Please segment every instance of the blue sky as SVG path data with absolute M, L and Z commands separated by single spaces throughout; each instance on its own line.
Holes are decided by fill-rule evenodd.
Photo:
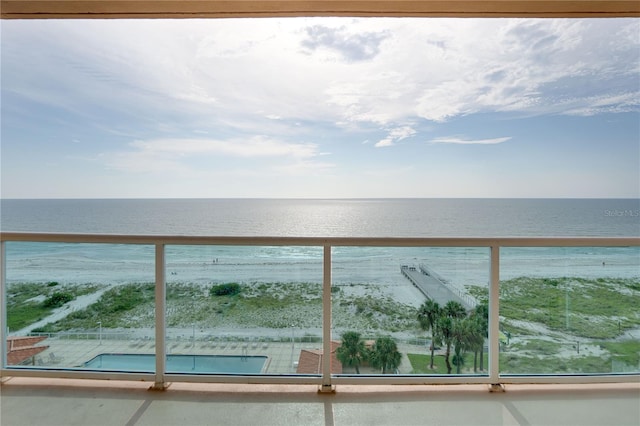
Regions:
M 210 20 L 3 21 L 1 28 L 1 179 L 2 198 L 249 197 L 640 197 L 640 19 L 542 20 L 289 18 L 285 19 Z

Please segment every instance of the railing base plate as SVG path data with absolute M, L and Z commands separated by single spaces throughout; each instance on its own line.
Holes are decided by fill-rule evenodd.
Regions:
M 168 389 L 170 385 L 170 383 L 156 383 L 150 387 L 149 388 L 148 390 L 153 391 L 164 391 Z
M 320 385 L 318 389 L 318 393 L 324 393 L 322 394 L 331 393 L 335 393 L 336 389 L 334 385 Z
M 489 385 L 489 391 L 492 392 L 498 392 L 500 393 L 505 392 L 505 388 L 504 385 L 500 384 L 493 384 Z

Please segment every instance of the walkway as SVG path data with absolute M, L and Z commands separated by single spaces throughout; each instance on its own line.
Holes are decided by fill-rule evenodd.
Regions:
M 436 301 L 440 306 L 444 306 L 448 301 L 453 300 L 460 303 L 468 310 L 472 309 L 475 305 L 470 297 L 465 297 L 460 295 L 455 292 L 441 280 L 432 273 L 423 265 L 418 268 L 412 266 L 402 265 L 401 270 L 402 274 L 414 284 L 427 298 Z

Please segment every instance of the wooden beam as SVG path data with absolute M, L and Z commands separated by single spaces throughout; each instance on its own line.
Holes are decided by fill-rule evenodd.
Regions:
M 632 0 L 447 0 L 291 0 L 74 0 L 0 0 L 1 19 L 40 19 L 171 18 L 213 18 L 315 16 L 447 17 L 640 17 L 640 1 Z

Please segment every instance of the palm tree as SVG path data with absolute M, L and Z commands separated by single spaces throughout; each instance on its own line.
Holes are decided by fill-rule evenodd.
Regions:
M 434 338 L 436 323 L 438 318 L 441 314 L 441 309 L 439 305 L 436 301 L 429 299 L 420 306 L 418 313 L 418 319 L 421 328 L 425 331 L 431 330 L 430 360 L 430 364 L 429 368 L 433 370 L 434 356 L 434 347 L 435 345 Z
M 453 336 L 453 341 L 456 363 L 456 373 L 461 374 L 461 367 L 464 362 L 464 352 L 474 347 L 474 321 L 468 317 L 453 320 L 453 328 L 452 332 Z
M 400 365 L 402 354 L 397 350 L 397 345 L 394 339 L 388 336 L 384 336 L 376 339 L 369 357 L 371 365 L 377 368 L 382 368 L 382 374 L 386 374 L 389 370 L 394 371 Z
M 478 358 L 478 352 L 483 353 L 484 341 L 484 333 L 481 321 L 478 317 L 474 316 L 470 316 L 468 319 L 469 323 L 468 336 L 468 348 L 474 352 L 474 373 L 477 372 Z M 481 371 L 483 367 L 481 358 Z
M 438 341 L 446 346 L 445 358 L 445 362 L 447 369 L 447 374 L 451 374 L 452 367 L 450 361 L 451 346 L 454 344 L 454 324 L 466 316 L 466 311 L 463 305 L 456 301 L 449 300 L 442 309 L 441 314 L 437 321 L 436 326 Z
M 478 349 L 480 353 L 480 371 L 483 371 L 484 367 L 484 342 L 487 337 L 488 339 L 488 317 L 489 311 L 488 306 L 485 301 L 484 303 L 477 305 L 473 311 L 472 311 L 471 315 L 475 320 L 479 329 L 478 333 L 481 335 L 477 337 L 480 342 L 477 347 L 474 351 L 477 356 Z M 474 358 L 474 372 L 476 371 L 475 360 Z
M 445 315 L 443 315 L 438 318 L 436 328 L 436 338 L 440 343 L 445 345 L 446 349 L 445 354 L 445 362 L 447 369 L 447 374 L 451 374 L 451 369 L 452 369 L 449 358 L 450 358 L 451 346 L 453 342 L 453 324 L 454 320 L 450 317 Z
M 367 353 L 364 342 L 361 338 L 360 333 L 353 331 L 348 331 L 342 334 L 342 344 L 336 350 L 336 356 L 341 363 L 346 366 L 351 366 L 355 367 L 356 373 L 360 374 L 359 366 L 367 359 Z
M 462 304 L 458 302 L 453 300 L 449 300 L 443 308 L 443 314 L 451 318 L 458 319 L 464 318 L 467 314 L 466 310 Z

